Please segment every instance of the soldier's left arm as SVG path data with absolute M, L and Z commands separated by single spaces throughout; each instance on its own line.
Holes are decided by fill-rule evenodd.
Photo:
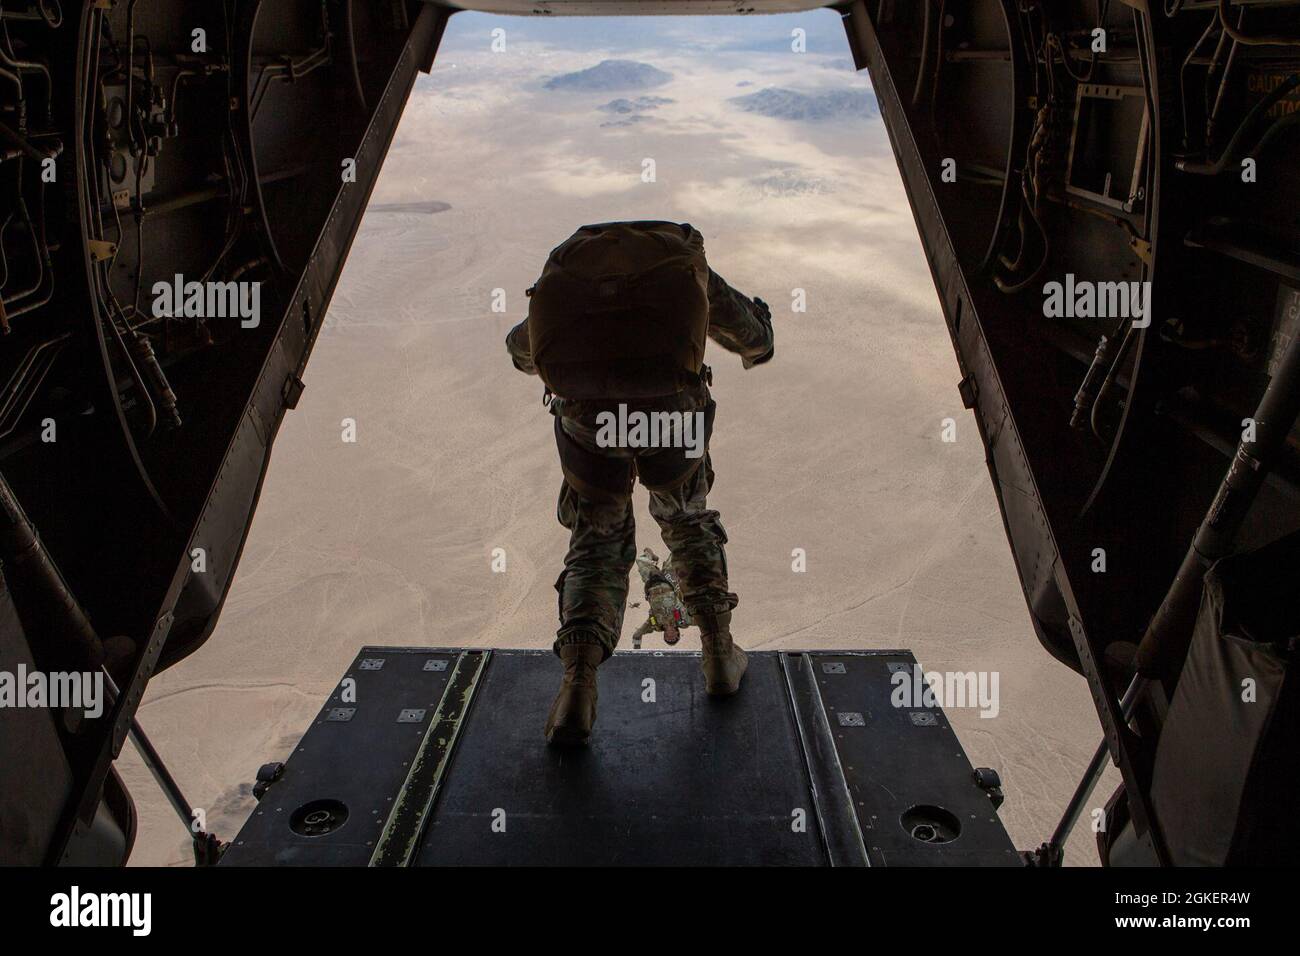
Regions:
M 774 338 L 770 311 L 760 299 L 751 300 L 733 288 L 710 268 L 708 287 L 709 311 L 709 336 L 722 347 L 741 356 L 745 369 L 770 361 L 774 353 Z
M 515 367 L 519 370 L 531 375 L 537 374 L 537 370 L 532 360 L 530 337 L 526 318 L 511 329 L 506 338 L 506 346 Z

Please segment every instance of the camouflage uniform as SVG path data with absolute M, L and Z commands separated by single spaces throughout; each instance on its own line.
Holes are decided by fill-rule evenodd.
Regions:
M 620 638 L 628 589 L 628 576 L 637 555 L 630 483 L 625 492 L 599 496 L 577 489 L 567 478 L 562 482 L 557 509 L 558 521 L 572 533 L 564 568 L 555 585 L 559 595 L 559 628 L 554 650 L 568 643 L 598 643 L 609 657 Z M 692 616 L 728 611 L 736 606 L 739 598 L 729 590 L 724 546 L 727 539 L 717 512 L 707 508 L 706 499 L 715 478 L 706 447 L 694 470 L 674 489 L 650 490 L 650 509 L 671 552 L 683 601 Z M 746 369 L 771 359 L 774 349 L 770 316 L 709 270 L 709 337 L 728 351 L 739 354 Z M 586 451 L 605 458 L 635 459 L 660 450 L 600 447 L 596 442 L 598 414 L 615 409 L 620 400 L 582 401 L 556 398 L 548 406 L 566 435 Z M 699 385 L 663 399 L 626 402 L 630 410 L 694 412 L 713 409 L 706 377 Z M 506 344 L 516 368 L 533 375 L 527 319 L 510 330 Z
M 640 649 L 642 636 L 649 633 L 660 632 L 668 634 L 668 625 L 674 624 L 679 631 L 692 625 L 690 614 L 680 597 L 676 573 L 671 553 L 660 568 L 657 555 L 647 546 L 636 559 L 636 567 L 643 583 L 646 601 L 649 606 L 647 620 L 632 634 L 633 648 Z M 676 637 L 668 642 L 676 643 Z

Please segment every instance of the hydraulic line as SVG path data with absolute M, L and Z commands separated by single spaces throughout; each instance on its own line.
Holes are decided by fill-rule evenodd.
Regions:
M 939 0 L 938 13 L 936 19 L 936 28 L 937 32 L 935 52 L 935 61 L 932 79 L 929 107 L 929 119 L 932 134 L 936 143 L 941 142 L 938 129 L 936 114 L 939 93 L 941 72 L 944 56 L 943 39 L 944 23 L 946 11 L 946 0 Z
M 78 66 L 82 85 L 76 98 L 78 135 L 82 148 L 75 152 L 79 167 L 76 175 L 79 205 L 86 212 L 82 225 L 88 236 L 103 239 L 104 227 L 99 187 L 100 173 L 95 154 L 95 89 L 100 79 L 101 35 L 106 23 L 103 7 L 87 7 L 83 12 L 81 46 L 84 56 Z M 87 266 L 97 320 L 95 332 L 113 410 L 121 428 L 126 449 L 143 487 L 162 515 L 174 528 L 178 523 L 159 493 L 141 457 L 123 408 L 115 377 L 108 336 L 103 328 L 107 324 L 118 347 L 130 367 L 138 389 L 156 417 L 148 392 L 117 325 L 117 317 L 122 311 L 113 297 L 111 288 L 105 288 L 104 266 L 112 259 Z
M 0 121 L 0 137 L 16 147 L 29 157 L 36 161 L 41 162 L 56 155 L 42 150 L 35 146 L 27 139 Z
M 1228 15 L 1232 0 L 1219 0 L 1218 17 L 1225 33 L 1235 41 L 1250 46 L 1284 45 L 1293 46 L 1300 46 L 1300 36 L 1270 35 L 1255 35 L 1247 34 L 1233 27 L 1228 21 Z
M 1210 60 L 1202 86 L 1202 97 L 1204 114 L 1208 117 L 1210 111 L 1209 92 L 1211 84 L 1220 67 L 1224 52 L 1227 47 L 1229 38 L 1227 32 L 1220 32 L 1215 48 Z
M 343 26 L 346 37 L 346 45 L 350 69 L 354 90 L 360 107 L 363 113 L 368 111 L 365 93 L 359 70 L 358 50 L 355 37 L 354 10 L 354 0 L 344 0 L 343 9 Z M 928 18 L 929 0 L 925 0 Z
M 922 46 L 917 71 L 917 75 L 911 100 L 913 109 L 919 105 L 924 85 L 924 79 L 929 58 L 931 35 L 932 11 L 932 0 L 922 0 L 923 10 L 922 39 Z M 349 10 L 352 4 L 348 3 Z
M 16 203 L 32 237 L 33 251 L 38 271 L 37 283 L 32 287 L 3 300 L 6 321 L 32 311 L 48 303 L 53 296 L 54 288 L 53 265 L 46 234 L 45 188 L 43 182 L 37 189 L 37 201 L 39 228 L 34 222 L 27 209 L 25 200 L 20 194 Z
M 1135 326 L 1129 323 L 1115 356 L 1099 388 L 1090 408 L 1088 419 L 1091 430 L 1097 438 L 1104 441 L 1099 424 L 1099 414 L 1102 406 L 1112 389 L 1119 370 L 1125 359 L 1136 334 Z M 1116 337 L 1117 333 L 1111 336 L 1112 340 Z
M 1207 116 L 1205 133 L 1207 146 L 1211 146 L 1214 142 L 1217 120 L 1240 45 L 1238 41 L 1234 39 L 1223 69 L 1214 103 Z M 1238 26 L 1244 22 L 1245 8 L 1240 10 Z
M 1110 445 L 1103 468 L 1080 511 L 1080 516 L 1087 514 L 1098 500 L 1114 472 L 1114 467 L 1133 413 L 1133 406 L 1130 400 L 1125 406 Z M 1132 14 L 1147 117 L 1154 118 L 1157 114 L 1152 90 L 1155 79 L 1154 71 L 1147 57 L 1148 23 L 1135 8 Z M 1140 337 L 1134 327 L 1130 326 L 1116 359 L 1091 410 L 1089 421 L 1095 435 L 1100 438 L 1100 431 L 1096 422 L 1101 401 L 1109 391 L 1131 341 L 1139 341 Z M 1153 157 L 1157 154 L 1158 140 L 1147 144 L 1145 162 L 1145 180 L 1153 185 Z M 1134 360 L 1129 387 L 1130 396 L 1134 393 L 1142 371 L 1142 352 L 1139 342 L 1139 350 Z M 1142 236 L 1150 236 L 1152 227 L 1153 202 L 1147 201 L 1143 208 Z M 1146 308 L 1151 309 L 1152 305 L 1149 301 Z
M 1179 87 L 1180 105 L 1182 114 L 1183 142 L 1184 149 L 1189 148 L 1190 144 L 1187 138 L 1187 134 L 1190 127 L 1187 110 L 1186 89 L 1186 71 L 1192 61 L 1218 24 L 1217 16 L 1211 16 L 1205 30 L 1189 52 L 1183 62 L 1179 74 Z
M 1053 33 L 1047 35 L 1045 43 L 1045 51 L 1048 56 L 1053 56 L 1052 51 L 1053 47 L 1060 52 L 1062 67 L 1075 82 L 1080 84 L 1091 82 L 1098 62 L 1098 54 L 1096 50 L 1092 50 L 1086 75 L 1081 76 L 1075 73 L 1070 64 L 1072 52 L 1059 35 Z M 1109 13 L 1110 0 L 1097 0 L 1096 8 L 1097 18 L 1097 29 L 1105 31 L 1105 22 Z
M 1272 107 L 1300 85 L 1300 73 L 1292 73 L 1251 109 L 1244 118 L 1219 158 L 1213 162 L 1192 162 L 1185 160 L 1176 160 L 1175 167 L 1183 172 L 1200 175 L 1217 175 L 1223 172 L 1237 159 L 1242 155 L 1242 144 L 1252 127 Z M 1260 143 L 1270 139 L 1269 130 L 1261 139 Z
M 1112 364 L 1112 354 L 1115 342 L 1114 336 L 1104 334 L 1099 340 L 1095 353 L 1083 380 L 1076 393 L 1070 423 L 1071 428 L 1080 429 L 1089 422 L 1091 410 L 1095 408 L 1101 384 Z
M 71 332 L 65 332 L 31 348 L 15 370 L 0 397 L 0 440 L 5 439 L 15 430 L 71 336 Z
M 1005 294 L 1014 294 L 1026 288 L 1040 275 L 1050 258 L 1051 250 L 1050 240 L 1040 218 L 1041 182 L 1040 165 L 1043 151 L 1048 141 L 1053 104 L 1049 101 L 1041 106 L 1036 116 L 1034 131 L 1026 150 L 1025 165 L 1021 172 L 1021 204 L 1018 216 L 1018 227 L 1020 235 L 1020 245 L 1014 261 L 1001 256 L 999 262 L 1009 273 L 1008 278 L 997 274 L 993 280 L 996 287 Z M 1027 218 L 1032 222 L 1043 245 L 1043 252 L 1038 264 L 1030 274 L 1017 282 L 1010 281 L 1021 270 L 1028 247 Z
M 19 74 L 25 72 L 37 74 L 43 78 L 46 88 L 46 121 L 52 125 L 53 117 L 52 107 L 54 95 L 53 83 L 48 67 L 39 62 L 19 60 L 13 53 L 7 25 L 0 21 L 0 34 L 5 42 L 0 45 L 0 63 Z
M 151 436 L 156 429 L 158 420 L 157 409 L 145 380 L 135 360 L 135 355 L 118 326 L 116 315 L 110 314 L 105 318 L 131 374 L 136 390 L 145 406 L 148 424 L 145 433 L 146 437 Z M 114 310 L 120 315 L 120 308 L 114 305 Z M 123 315 L 123 323 L 129 325 Z

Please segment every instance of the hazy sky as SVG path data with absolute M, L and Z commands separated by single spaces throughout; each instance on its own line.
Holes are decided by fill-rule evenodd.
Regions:
M 661 48 L 679 52 L 744 51 L 787 52 L 792 29 L 801 28 L 805 31 L 809 52 L 848 55 L 848 45 L 840 17 L 831 10 L 821 9 L 801 13 L 764 16 L 673 16 L 628 18 L 610 17 L 507 17 L 463 11 L 452 17 L 438 56 L 485 47 L 492 27 L 505 27 L 511 37 L 525 43 L 544 45 L 558 49 L 646 54 Z

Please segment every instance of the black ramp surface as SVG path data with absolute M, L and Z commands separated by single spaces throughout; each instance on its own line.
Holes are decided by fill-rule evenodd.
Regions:
M 367 647 L 362 650 L 286 763 L 284 775 L 273 784 L 220 862 L 224 865 L 317 865 L 366 866 L 407 775 L 410 763 L 422 741 L 459 655 L 459 651 Z M 348 679 L 355 681 L 355 700 L 344 699 L 343 692 Z
M 972 768 L 942 708 L 925 706 L 925 696 L 909 701 L 899 694 L 900 706 L 894 706 L 895 672 L 911 684 L 917 663 L 908 651 L 874 652 L 832 652 L 798 655 L 810 664 L 872 865 L 945 866 L 1019 866 L 1023 863 L 1002 826 L 988 795 L 975 784 Z M 974 696 L 965 705 L 978 706 Z
M 562 670 L 551 652 L 496 652 L 487 664 L 416 860 L 418 865 L 565 865 L 825 865 L 826 858 L 778 655 L 753 655 L 741 692 L 735 698 L 716 700 L 706 697 L 696 654 L 618 653 L 600 668 L 599 715 L 591 745 L 583 751 L 561 751 L 545 746 L 541 730 Z

